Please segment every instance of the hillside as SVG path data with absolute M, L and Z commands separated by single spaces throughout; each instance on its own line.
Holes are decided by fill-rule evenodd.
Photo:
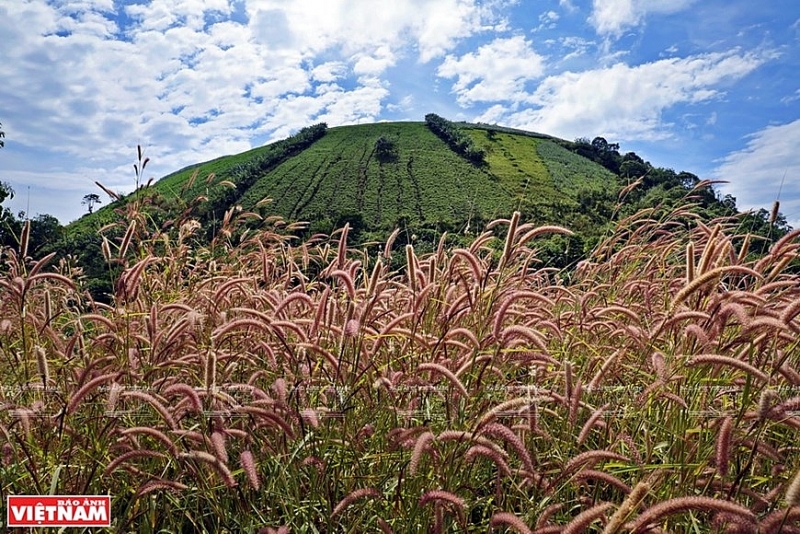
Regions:
M 424 122 L 394 122 L 329 128 L 324 123 L 304 128 L 292 137 L 239 154 L 226 156 L 182 169 L 115 201 L 69 225 L 57 239 L 42 240 L 34 236 L 47 235 L 32 225 L 31 240 L 38 255 L 53 251 L 61 257 L 72 256 L 85 271 L 88 287 L 96 299 L 108 298 L 113 277 L 103 259 L 128 231 L 131 212 L 146 216 L 138 227 L 154 225 L 169 233 L 191 219 L 202 225 L 201 241 L 211 242 L 237 211 L 250 214 L 236 224 L 255 230 L 265 221 L 308 222 L 305 231 L 293 226 L 293 236 L 303 239 L 319 234 L 329 236 L 349 223 L 349 239 L 352 246 L 382 245 L 397 228 L 395 250 L 410 242 L 421 252 L 434 250 L 445 231 L 448 246 L 465 246 L 493 220 L 508 217 L 517 210 L 525 222 L 536 225 L 556 224 L 569 228 L 575 235 L 556 235 L 538 242 L 537 258 L 543 265 L 559 268 L 575 266 L 608 232 L 614 222 L 645 208 L 655 220 L 667 217 L 679 207 L 684 207 L 681 224 L 694 225 L 693 220 L 736 215 L 735 198 L 718 198 L 715 192 L 691 173 L 653 167 L 634 153 L 619 154 L 619 146 L 602 138 L 567 141 L 541 134 L 488 125 L 455 123 L 429 113 Z M 785 219 L 769 222 L 770 214 L 763 210 L 740 218 L 740 232 L 758 235 L 751 248 L 754 254 L 764 254 L 771 243 L 786 232 Z M 394 267 L 403 260 L 399 256 L 392 259 Z M 227 229 L 226 239 L 239 232 Z M 146 162 L 139 160 L 139 177 Z
M 223 157 L 178 171 L 155 182 L 151 189 L 169 206 L 187 205 L 202 195 L 208 201 L 198 206 L 203 216 L 220 219 L 232 205 L 239 204 L 246 210 L 255 210 L 262 200 L 269 197 L 273 201 L 260 211 L 263 215 L 274 214 L 291 221 L 312 221 L 314 230 L 327 233 L 345 221 L 369 231 L 390 231 L 399 225 L 462 231 L 469 225 L 474 230 L 496 217 L 508 216 L 515 208 L 543 221 L 556 218 L 558 207 L 576 207 L 581 194 L 587 191 L 617 190 L 616 177 L 601 166 L 567 150 L 551 139 L 512 132 L 500 132 L 479 128 L 465 128 L 466 132 L 487 155 L 486 165 L 477 166 L 461 157 L 430 131 L 423 122 L 369 124 L 329 128 L 321 137 L 284 157 L 275 155 L 284 151 L 286 140 L 236 155 Z M 96 226 L 112 213 L 113 204 L 74 223 L 75 228 Z M 382 143 L 388 148 L 383 151 L 377 147 Z M 271 160 L 259 166 L 253 162 Z

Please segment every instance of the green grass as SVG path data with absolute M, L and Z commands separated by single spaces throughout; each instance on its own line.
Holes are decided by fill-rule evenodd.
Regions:
M 314 220 L 321 216 L 360 213 L 369 227 L 391 229 L 403 217 L 420 222 L 453 222 L 465 219 L 469 213 L 479 210 L 484 218 L 501 213 L 509 201 L 508 193 L 497 188 L 486 172 L 471 165 L 450 150 L 421 123 L 398 123 L 354 126 L 330 129 L 326 136 L 304 151 L 302 155 L 288 160 L 258 181 L 242 198 L 242 206 L 247 210 L 264 197 L 272 197 L 274 202 L 269 209 L 293 220 Z M 375 141 L 382 136 L 394 141 L 399 149 L 396 162 L 380 163 L 374 153 Z
M 536 147 L 539 156 L 544 163 L 554 186 L 557 190 L 574 199 L 578 191 L 585 190 L 599 191 L 608 189 L 610 184 L 616 186 L 617 178 L 614 174 L 599 165 L 564 148 L 553 141 L 547 140 L 540 140 Z
M 532 205 L 547 204 L 562 200 L 565 195 L 556 189 L 546 164 L 536 151 L 541 139 L 516 134 L 502 133 L 491 133 L 485 130 L 471 129 L 469 133 L 477 146 L 485 150 L 487 155 L 488 170 L 506 190 L 512 192 L 518 208 L 525 201 Z

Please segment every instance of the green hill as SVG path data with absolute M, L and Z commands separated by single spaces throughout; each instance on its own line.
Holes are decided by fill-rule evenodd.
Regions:
M 526 133 L 502 132 L 473 125 L 461 128 L 486 155 L 485 164 L 477 165 L 460 156 L 422 122 L 368 124 L 330 128 L 314 141 L 296 143 L 293 138 L 238 154 L 195 165 L 169 175 L 154 183 L 150 193 L 161 197 L 161 203 L 174 208 L 191 203 L 194 198 L 206 197 L 197 207 L 203 219 L 221 219 L 227 209 L 238 204 L 245 210 L 258 210 L 263 214 L 277 214 L 290 221 L 310 221 L 314 230 L 328 232 L 344 221 L 358 222 L 369 232 L 390 231 L 399 225 L 444 230 L 478 229 L 487 221 L 521 210 L 542 222 L 559 218 L 559 210 L 577 208 L 581 195 L 587 192 L 617 191 L 617 178 L 605 168 L 560 146 L 556 139 Z M 74 228 L 98 227 L 110 217 L 114 204 L 74 222 Z M 256 208 L 265 197 L 273 200 L 266 208 Z
M 328 128 L 324 123 L 308 127 L 289 138 L 239 154 L 222 157 L 179 170 L 68 225 L 58 243 L 42 248 L 78 258 L 96 295 L 108 294 L 110 281 L 103 255 L 123 240 L 131 213 L 146 214 L 141 225 L 168 231 L 190 218 L 200 221 L 206 240 L 214 238 L 234 209 L 260 216 L 248 218 L 247 226 L 257 228 L 260 220 L 278 218 L 288 222 L 308 221 L 305 235 L 330 234 L 347 223 L 350 227 L 349 243 L 356 246 L 384 242 L 397 227 L 402 231 L 395 241 L 395 248 L 410 242 L 422 253 L 435 247 L 444 231 L 449 233 L 449 244 L 465 245 L 492 220 L 520 212 L 525 223 L 563 225 L 576 233 L 570 237 L 559 235 L 538 242 L 538 259 L 548 266 L 568 267 L 586 255 L 615 221 L 642 209 L 651 209 L 650 218 L 668 217 L 679 206 L 693 205 L 694 215 L 684 217 L 681 224 L 736 214 L 735 199 L 720 197 L 691 173 L 655 168 L 634 153 L 619 154 L 619 146 L 603 139 L 567 141 L 542 134 L 489 125 L 455 123 L 429 113 L 424 122 L 394 122 Z M 785 227 L 768 221 L 770 214 L 764 211 L 743 217 L 739 230 L 765 237 L 753 245 L 754 252 L 764 252 L 770 243 L 785 232 Z M 135 210 L 126 212 L 125 205 L 135 201 Z M 624 199 L 618 197 L 625 186 Z

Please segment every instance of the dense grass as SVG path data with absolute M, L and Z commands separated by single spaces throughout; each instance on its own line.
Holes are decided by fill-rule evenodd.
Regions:
M 610 184 L 615 183 L 616 177 L 610 172 L 591 161 L 568 150 L 553 141 L 547 140 L 541 140 L 536 145 L 537 152 L 544 164 L 555 188 L 559 191 L 575 199 L 578 191 L 589 190 L 594 191 L 607 190 Z
M 482 130 L 474 129 L 469 131 L 476 145 L 484 149 L 487 154 L 486 159 L 492 174 L 505 188 L 514 193 L 518 203 L 528 199 L 533 203 L 548 203 L 564 198 L 554 186 L 544 161 L 540 158 L 536 149 L 539 139 L 504 133 L 492 133 Z
M 389 270 L 390 242 L 382 255 L 348 249 L 348 228 L 307 243 L 294 242 L 268 225 L 242 233 L 247 212 L 229 211 L 215 240 L 207 246 L 193 236 L 199 225 L 186 214 L 169 233 L 153 227 L 135 201 L 120 222 L 122 238 L 103 244 L 107 261 L 122 265 L 113 305 L 96 304 L 81 289 L 81 272 L 70 264 L 27 259 L 25 250 L 4 249 L 0 291 L 0 494 L 111 494 L 114 531 L 240 532 L 283 528 L 295 532 L 482 532 L 507 529 L 517 532 L 770 532 L 800 530 L 800 462 L 797 455 L 800 370 L 800 279 L 784 269 L 798 255 L 797 230 L 776 243 L 766 257 L 748 260 L 748 237 L 735 235 L 735 219 L 701 223 L 684 207 L 657 221 L 647 211 L 625 220 L 570 274 L 537 268 L 537 245 L 541 236 L 568 232 L 560 227 L 535 228 L 517 216 L 496 222 L 468 248 L 446 248 L 422 255 L 407 245 L 398 271 Z
M 335 219 L 337 215 L 359 213 L 370 227 L 392 229 L 402 217 L 421 222 L 451 222 L 467 220 L 473 212 L 484 218 L 496 216 L 508 203 L 508 194 L 493 183 L 483 171 L 466 162 L 451 150 L 421 123 L 388 123 L 331 128 L 325 137 L 306 150 L 301 157 L 291 159 L 260 180 L 242 199 L 243 208 L 248 209 L 265 196 L 275 200 L 269 209 L 291 220 L 315 221 L 323 217 Z M 380 136 L 394 141 L 398 150 L 396 162 L 381 163 L 375 155 L 375 143 Z

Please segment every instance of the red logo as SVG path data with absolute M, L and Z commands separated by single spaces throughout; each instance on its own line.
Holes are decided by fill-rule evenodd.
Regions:
M 51 496 L 9 495 L 7 499 L 7 508 L 6 527 L 110 527 L 110 496 L 101 495 L 97 496 Z

